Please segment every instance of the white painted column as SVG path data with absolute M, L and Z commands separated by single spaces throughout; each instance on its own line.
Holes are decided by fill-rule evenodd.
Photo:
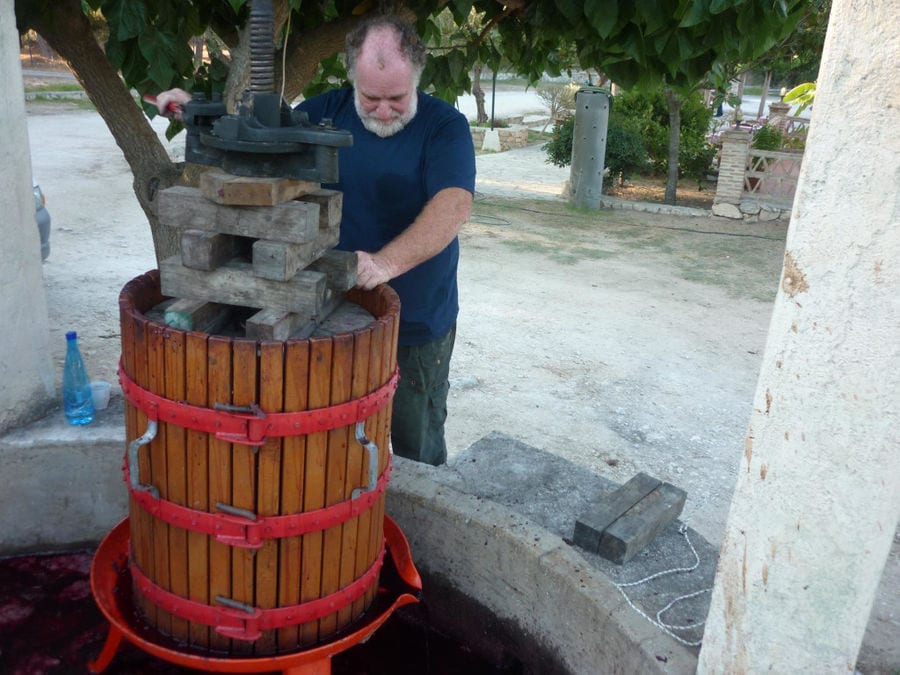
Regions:
M 900 60 L 900 17 L 895 0 L 834 0 L 805 157 L 786 244 L 785 265 L 772 320 L 735 493 L 730 512 L 698 667 L 700 673 L 852 673 L 879 581 L 900 515 L 900 168 L 900 90 L 896 82 Z
M 54 377 L 49 354 L 49 335 L 46 296 L 43 284 L 39 241 L 31 183 L 31 164 L 26 122 L 23 83 L 18 50 L 18 37 L 12 0 L 0 0 L 0 81 L 3 85 L 0 95 L 0 125 L 4 138 L 0 146 L 0 192 L 3 206 L 0 227 L 0 315 L 3 324 L 0 333 L 0 432 L 45 412 L 54 394 Z

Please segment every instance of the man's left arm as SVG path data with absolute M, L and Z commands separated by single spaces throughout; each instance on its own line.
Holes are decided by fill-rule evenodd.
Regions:
M 448 246 L 458 234 L 462 226 L 468 219 L 471 212 L 473 197 L 471 191 L 456 187 L 448 187 L 437 192 L 428 202 L 413 223 L 394 239 L 377 252 L 373 253 L 358 251 L 358 272 L 357 287 L 369 290 L 406 272 L 434 256 Z

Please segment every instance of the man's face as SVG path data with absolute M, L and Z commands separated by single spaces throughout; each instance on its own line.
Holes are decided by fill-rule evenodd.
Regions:
M 412 66 L 402 58 L 396 48 L 377 43 L 369 44 L 368 39 L 362 48 L 355 72 L 355 93 L 354 98 L 356 110 L 365 128 L 383 138 L 391 136 L 402 130 L 415 116 L 417 109 L 416 85 Z

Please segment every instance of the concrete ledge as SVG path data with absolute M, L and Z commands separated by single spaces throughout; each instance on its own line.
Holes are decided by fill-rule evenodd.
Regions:
M 395 457 L 395 468 L 388 492 L 387 512 L 396 519 L 410 541 L 413 557 L 426 579 L 434 579 L 424 594 L 436 599 L 427 606 L 428 619 L 463 633 L 457 636 L 475 646 L 484 636 L 497 642 L 497 622 L 509 628 L 504 648 L 523 660 L 527 673 L 639 672 L 644 673 L 692 673 L 697 665 L 694 653 L 662 633 L 629 607 L 611 580 L 560 537 L 500 503 L 460 491 L 451 485 L 461 476 L 448 467 L 435 468 Z M 124 417 L 122 397 L 118 396 L 91 426 L 73 427 L 67 424 L 61 411 L 0 438 L 0 537 L 0 556 L 95 546 L 127 512 L 127 493 L 120 473 L 124 451 Z M 450 586 L 485 611 L 462 614 L 441 589 Z
M 395 470 L 388 493 L 387 512 L 398 522 L 410 541 L 413 558 L 423 573 L 453 580 L 457 587 L 502 620 L 511 622 L 549 653 L 556 655 L 565 671 L 576 673 L 601 672 L 694 673 L 697 657 L 657 629 L 630 608 L 612 582 L 592 567 L 560 538 L 500 504 L 462 493 L 442 483 L 447 468 L 434 468 L 395 457 Z M 429 612 L 440 612 L 440 603 Z
M 84 427 L 69 426 L 60 408 L 43 418 L 0 437 L 0 545 L 1 556 L 72 549 L 80 545 L 96 545 L 127 513 L 127 495 L 121 470 L 125 435 L 123 398 L 116 396 L 106 410 L 99 411 L 94 422 Z
M 657 203 L 631 201 L 605 195 L 601 195 L 600 204 L 602 208 L 607 208 L 615 210 L 629 210 L 643 212 L 677 216 L 700 217 L 710 217 L 710 211 L 706 209 Z

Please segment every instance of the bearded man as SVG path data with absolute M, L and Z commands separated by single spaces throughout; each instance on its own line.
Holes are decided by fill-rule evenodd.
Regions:
M 339 182 L 325 186 L 343 192 L 343 207 L 338 248 L 358 253 L 358 288 L 371 289 L 386 282 L 399 294 L 401 305 L 398 356 L 400 383 L 393 402 L 391 441 L 394 454 L 439 466 L 447 460 L 444 428 L 449 381 L 449 365 L 455 339 L 458 304 L 457 270 L 459 255 L 458 233 L 471 212 L 475 181 L 474 151 L 467 119 L 449 104 L 417 89 L 425 63 L 425 49 L 411 25 L 393 16 L 381 16 L 368 20 L 346 36 L 346 68 L 353 88 L 330 91 L 301 102 L 297 108 L 306 112 L 314 125 L 327 118 L 338 128 L 352 132 L 353 146 L 339 149 Z M 156 100 L 161 113 L 190 99 L 190 95 L 178 89 L 161 93 Z

